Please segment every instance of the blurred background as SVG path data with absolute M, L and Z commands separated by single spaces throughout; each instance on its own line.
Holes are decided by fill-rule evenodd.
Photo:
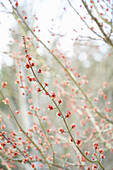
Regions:
M 88 111 L 83 109 L 83 105 L 87 104 L 83 97 L 76 87 L 72 83 L 69 78 L 63 70 L 48 52 L 40 42 L 36 41 L 31 33 L 18 16 L 18 14 L 13 10 L 9 1 L 7 0 L 3 1 L 1 0 L 0 3 L 0 82 L 5 81 L 8 83 L 7 88 L 3 90 L 4 95 L 10 99 L 10 104 L 14 112 L 20 110 L 19 116 L 17 115 L 18 119 L 25 130 L 32 128 L 34 122 L 39 126 L 39 123 L 34 116 L 28 116 L 27 112 L 30 111 L 30 103 L 27 101 L 32 98 L 34 107 L 40 108 L 39 114 L 41 117 L 42 124 L 44 125 L 45 129 L 50 128 L 51 130 L 50 136 L 53 136 L 54 140 L 58 140 L 55 138 L 60 138 L 62 141 L 56 146 L 53 140 L 53 148 L 57 150 L 60 164 L 64 164 L 60 161 L 61 155 L 68 153 L 71 155 L 68 161 L 71 162 L 79 162 L 78 159 L 74 160 L 75 156 L 75 152 L 66 140 L 69 136 L 65 133 L 63 137 L 58 133 L 58 128 L 64 125 L 61 119 L 56 119 L 56 110 L 50 111 L 47 110 L 48 103 L 52 105 L 50 100 L 46 96 L 37 94 L 36 91 L 36 87 L 38 87 L 35 82 L 31 83 L 27 81 L 27 75 L 33 76 L 29 70 L 26 70 L 24 66 L 26 62 L 24 55 L 23 36 L 28 37 L 27 45 L 28 51 L 36 65 L 35 70 L 42 69 L 43 74 L 39 75 L 39 79 L 43 83 L 47 82 L 49 84 L 48 91 L 56 93 L 57 97 L 62 99 L 63 103 L 61 107 L 64 114 L 69 110 L 73 113 L 69 120 L 69 124 L 73 123 L 77 124 L 76 130 L 73 133 L 84 141 L 82 147 L 83 151 L 87 150 L 87 146 L 91 146 L 94 141 L 99 141 L 100 145 L 104 146 L 106 159 L 102 163 L 107 166 L 106 170 L 110 170 L 113 166 L 112 158 L 112 154 L 110 151 L 111 145 L 108 144 L 112 142 L 113 136 L 108 129 L 107 134 L 102 134 L 102 138 L 94 132 L 93 136 L 91 136 L 92 132 L 95 131 L 93 117 L 92 121 L 87 123 L 87 119 L 90 114 Z M 103 36 L 101 32 L 95 23 L 88 14 L 81 1 L 73 0 L 68 1 L 66 0 L 18 0 L 18 5 L 17 9 L 23 18 L 27 16 L 25 20 L 31 30 L 33 30 L 36 36 L 50 49 L 54 49 L 55 54 L 60 60 L 74 75 L 78 83 L 81 83 L 81 87 L 89 96 L 92 102 L 94 98 L 98 98 L 100 100 L 95 105 L 104 114 L 108 114 L 110 118 L 112 116 L 113 102 L 113 61 L 112 46 L 104 42 L 105 41 L 96 34 Z M 2 97 L 0 103 L 0 114 L 2 118 L 2 122 L 5 126 L 5 130 L 9 133 L 13 129 L 16 133 L 17 127 L 12 117 L 9 120 L 9 112 L 6 106 L 2 102 Z M 99 3 L 95 0 L 95 3 L 100 13 L 103 12 L 103 17 L 112 23 L 113 15 L 113 6 L 112 2 L 106 0 Z M 95 11 L 93 13 L 100 23 L 103 23 L 103 29 L 107 35 L 113 26 L 108 24 Z M 16 162 L 17 169 L 30 169 L 28 165 L 24 166 Z M 99 95 L 103 91 L 107 96 L 107 101 L 109 104 L 107 105 L 105 100 Z M 106 125 L 111 130 L 112 126 L 106 124 L 99 128 L 106 129 Z M 1 162 L 0 168 L 7 169 L 9 168 Z M 21 85 L 27 86 L 27 89 L 18 88 Z M 93 116 L 97 122 L 100 122 L 100 118 Z M 90 164 L 83 165 L 83 169 L 86 169 Z M 37 142 L 37 136 L 41 138 L 39 134 L 33 139 Z M 89 7 L 91 7 L 90 1 L 86 1 Z M 83 18 L 89 26 L 89 29 L 83 21 Z M 47 121 L 43 121 L 43 116 L 46 116 Z M 31 147 L 29 154 L 34 154 Z M 70 169 L 75 169 L 75 166 L 70 165 Z M 88 149 L 93 153 L 92 146 Z M 69 1 L 73 5 L 74 9 L 70 6 Z M 111 30 L 110 37 L 112 41 L 112 32 Z M 16 1 L 12 1 L 12 4 L 15 5 Z M 27 146 L 21 146 L 23 150 Z M 39 162 L 35 165 L 39 168 Z M 45 165 L 42 169 L 48 169 Z M 97 34 L 92 32 L 93 28 Z M 17 80 L 21 82 L 18 86 Z M 72 95 L 73 90 L 76 95 Z M 101 141 L 104 136 L 105 141 Z M 105 107 L 109 109 L 107 112 Z M 22 82 L 20 81 L 22 75 Z M 39 155 L 36 151 L 35 154 Z M 5 159 L 1 157 L 1 160 Z M 80 166 L 76 168 L 80 169 Z M 12 170 L 15 167 L 11 167 Z M 96 8 L 93 7 L 92 10 Z

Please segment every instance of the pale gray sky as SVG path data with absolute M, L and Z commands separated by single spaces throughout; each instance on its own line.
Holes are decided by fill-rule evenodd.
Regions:
M 59 33 L 62 35 L 66 35 L 59 39 L 60 45 L 61 43 L 60 50 L 63 52 L 69 51 L 71 52 L 67 54 L 71 55 L 69 56 L 73 55 L 72 47 L 73 43 L 72 39 L 76 39 L 78 36 L 79 35 L 84 35 L 89 36 L 93 35 L 94 38 L 96 36 L 90 31 L 89 30 L 75 13 L 70 7 L 66 0 L 47 0 L 37 1 L 35 0 L 31 3 L 34 3 L 36 7 L 37 14 L 39 19 L 36 24 L 38 25 L 41 31 L 39 35 L 39 36 L 44 43 L 46 44 L 48 39 L 49 40 L 52 41 L 52 37 L 50 36 L 50 32 L 47 30 L 53 31 L 53 33 Z M 9 44 L 11 39 L 9 29 L 13 26 L 15 21 L 14 21 L 12 16 L 10 15 L 12 14 L 6 14 L 2 12 L 0 14 L 0 62 L 2 62 L 5 58 L 8 62 L 10 65 L 10 61 L 9 59 L 8 61 L 6 57 L 8 56 L 3 54 L 4 51 L 8 51 L 9 50 L 8 45 Z M 3 4 L 5 2 L 8 9 L 11 7 L 8 4 L 8 0 L 2 0 Z M 31 2 L 30 0 L 25 1 L 21 0 L 18 0 L 18 1 L 20 5 L 24 2 L 25 3 Z M 84 60 L 86 59 L 86 56 L 83 56 Z M 73 31 L 74 28 L 77 32 Z M 50 20 L 53 19 L 53 22 Z M 79 3 L 80 1 L 76 2 Z M 78 4 L 77 4 L 78 6 L 80 5 Z M 66 10 L 63 9 L 66 8 Z M 81 29 L 82 27 L 83 29 L 83 30 Z

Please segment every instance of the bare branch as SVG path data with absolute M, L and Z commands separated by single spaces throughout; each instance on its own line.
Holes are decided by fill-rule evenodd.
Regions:
M 88 6 L 84 0 L 82 0 L 82 2 L 88 13 L 95 22 L 103 35 L 105 39 L 103 40 L 106 42 L 112 46 L 113 46 L 113 44 L 111 40 L 104 31 L 101 25 L 97 19 L 95 16 L 94 18 L 94 16 L 89 9 Z
M 77 10 L 72 6 L 71 2 L 69 0 L 67 0 L 70 6 L 80 18 L 84 23 L 87 26 L 88 29 L 90 29 L 95 34 L 103 40 L 103 37 L 93 30 L 94 30 L 90 29 L 89 25 L 86 23 L 86 21 L 81 17 L 81 15 L 77 12 Z M 82 18 L 82 19 L 81 18 Z

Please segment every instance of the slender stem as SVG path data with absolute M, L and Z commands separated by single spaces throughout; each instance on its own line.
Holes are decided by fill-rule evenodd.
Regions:
M 36 111 L 35 112 L 36 116 L 38 120 L 43 131 L 50 145 L 51 150 L 53 155 L 53 165 L 55 162 L 55 156 L 54 152 L 51 141 L 50 141 L 49 137 L 48 137 L 46 132 L 44 128 L 38 115 Z
M 20 149 L 16 146 L 16 148 L 21 154 L 25 159 L 26 157 Z M 7 138 L 0 130 L 0 134 L 7 140 Z M 27 161 L 30 165 L 32 165 L 30 161 L 29 160 L 28 158 Z M 10 144 L 13 145 L 13 142 L 10 141 Z M 7 157 L 6 157 L 7 159 L 9 158 Z M 36 170 L 36 168 L 33 169 Z
M 78 11 L 77 13 L 77 11 L 73 6 L 70 1 L 71 0 L 67 0 L 70 6 L 79 17 L 83 19 L 80 20 L 82 20 L 89 30 L 90 28 L 88 24 L 87 24 L 85 20 L 84 20 L 79 13 Z M 90 30 L 100 38 L 103 40 L 103 37 L 99 34 L 93 30 Z
M 30 68 L 36 80 L 36 81 L 41 87 L 49 97 L 52 101 L 56 107 L 56 108 L 61 114 L 62 118 L 67 130 L 69 135 L 70 135 L 71 138 L 73 143 L 74 143 L 75 146 L 84 158 L 88 161 L 92 163 L 97 163 L 97 161 L 93 161 L 87 158 L 77 145 L 75 141 L 73 136 L 72 135 L 67 123 L 65 118 L 63 114 L 55 100 L 52 98 L 51 99 L 51 95 L 49 93 L 42 84 L 37 77 L 32 66 L 30 61 L 28 59 L 28 62 L 30 66 Z M 24 41 L 24 45 L 26 54 L 27 54 L 26 44 Z
M 22 132 L 29 140 L 39 152 L 47 165 L 48 165 L 49 170 L 51 169 L 49 162 L 47 161 L 43 153 L 42 152 L 31 138 L 28 136 L 19 123 L 16 117 L 15 116 L 15 115 L 12 110 L 9 104 L 7 104 L 7 106 L 13 117 L 17 125 Z M 5 99 L 5 98 L 1 91 L 0 92 L 0 93 L 3 99 Z
M 103 35 L 105 37 L 105 41 L 113 47 L 113 44 L 110 38 L 109 39 L 109 35 L 108 37 L 107 35 L 104 31 L 100 23 L 96 17 L 94 17 L 94 16 L 89 9 L 87 3 L 83 0 L 82 1 L 82 2 L 88 13 L 92 18 L 95 22 Z
M 85 93 L 82 89 L 78 84 L 77 81 L 76 81 L 68 70 L 57 57 L 52 51 L 51 53 L 51 51 L 40 39 L 39 41 L 44 47 L 54 58 L 58 63 L 65 71 L 70 78 L 80 91 L 83 95 L 88 103 L 92 109 L 94 109 L 94 105 L 93 107 L 92 103 Z M 9 0 L 10 4 L 11 4 L 13 9 L 17 12 L 18 15 L 21 19 L 24 24 L 35 38 L 37 39 L 37 36 L 35 34 L 28 25 L 22 17 L 18 11 L 17 8 L 16 8 L 12 5 L 11 0 Z M 100 117 L 104 119 L 109 123 L 113 124 L 113 121 L 108 118 L 106 118 L 106 117 L 102 115 L 103 114 L 98 111 L 94 112 L 97 113 Z M 104 34 L 105 34 L 102 29 L 99 23 L 100 28 L 103 33 Z M 108 37 L 105 38 L 108 39 Z M 110 45 L 112 45 L 111 42 Z M 106 34 L 105 36 L 107 36 Z

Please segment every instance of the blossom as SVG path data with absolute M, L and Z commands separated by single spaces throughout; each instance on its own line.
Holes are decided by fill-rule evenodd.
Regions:
M 18 1 L 16 1 L 15 4 L 16 7 L 18 7 Z
M 39 88 L 37 88 L 37 92 L 40 92 L 42 90 Z
M 49 105 L 48 104 L 48 108 L 47 106 L 48 110 L 53 110 L 53 106 Z
M 71 114 L 70 110 L 69 112 L 68 110 L 67 113 L 65 115 L 66 118 L 69 118 Z
M 76 142 L 77 145 L 80 145 L 81 141 L 82 140 L 77 139 Z
M 27 16 L 24 16 L 24 19 L 27 19 Z
M 64 130 L 65 129 L 61 128 L 60 127 L 59 132 L 63 134 Z
M 28 70 L 31 66 L 27 63 L 26 62 L 25 66 Z
M 41 73 L 41 69 L 37 69 L 39 70 L 36 72 Z
M 44 83 L 46 87 L 47 85 L 48 87 L 48 83 Z
M 95 149 L 98 149 L 98 143 L 94 143 L 93 146 Z
M 31 168 L 35 168 L 35 165 L 33 164 L 31 164 Z
M 72 124 L 71 127 L 73 129 L 77 126 L 74 124 Z
M 59 117 L 60 115 L 61 117 L 61 113 L 59 111 L 56 115 Z
M 2 100 L 4 104 L 9 104 L 9 100 L 10 99 L 6 98 Z
M 62 102 L 61 98 L 60 100 L 59 98 L 58 103 L 61 104 Z
M 5 88 L 7 84 L 7 82 L 2 82 L 1 85 L 2 88 Z
M 53 99 L 56 97 L 55 93 L 52 93 L 51 96 L 52 100 Z

